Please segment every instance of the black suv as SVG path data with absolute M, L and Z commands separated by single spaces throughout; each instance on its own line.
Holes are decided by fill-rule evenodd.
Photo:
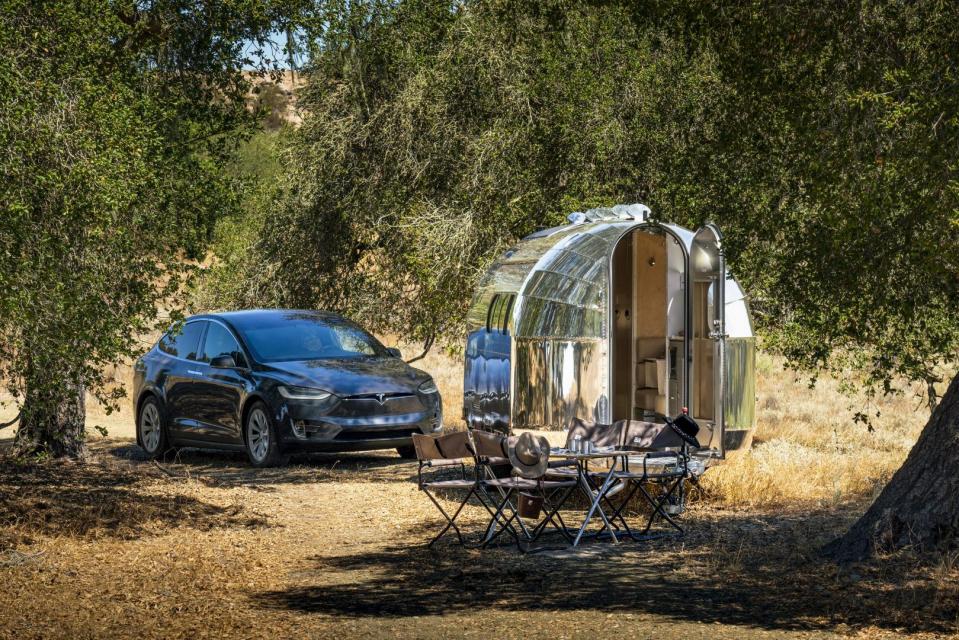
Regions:
M 134 366 L 134 395 L 138 444 L 153 457 L 176 445 L 246 451 L 253 466 L 283 464 L 286 454 L 296 451 L 339 451 L 396 448 L 402 457 L 413 457 L 412 433 L 436 433 L 442 429 L 442 401 L 431 376 L 404 363 L 398 350 L 387 348 L 356 324 L 336 314 L 304 310 L 252 310 L 194 316 L 170 329 Z

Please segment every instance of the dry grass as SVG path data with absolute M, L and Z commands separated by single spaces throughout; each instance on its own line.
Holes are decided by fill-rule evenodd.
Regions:
M 388 452 L 305 457 L 282 469 L 252 470 L 239 454 L 188 451 L 157 468 L 127 442 L 97 441 L 85 465 L 52 461 L 24 466 L 0 460 L 0 638 L 138 637 L 143 638 L 260 637 L 265 633 L 279 637 L 385 637 L 418 638 L 475 637 L 585 638 L 613 632 L 626 637 L 795 638 L 942 636 L 956 631 L 959 573 L 944 559 L 938 568 L 924 569 L 907 556 L 851 569 L 839 568 L 816 557 L 817 547 L 848 526 L 856 510 L 693 507 L 683 518 L 689 532 L 685 539 L 615 545 L 590 543 L 580 550 L 520 557 L 511 547 L 477 552 L 446 543 L 428 550 L 423 543 L 439 528 L 439 514 L 415 486 L 416 465 Z M 460 523 L 471 536 L 480 534 L 486 513 L 474 504 Z
M 915 396 L 919 389 L 903 387 L 903 393 L 868 406 L 871 413 L 880 412 L 874 432 L 852 421 L 852 415 L 864 406 L 864 398 L 852 398 L 840 392 L 840 381 L 824 378 L 811 390 L 805 380 L 784 369 L 780 360 L 760 353 L 757 365 L 757 407 L 758 425 L 752 448 L 715 467 L 702 479 L 703 497 L 715 504 L 765 506 L 823 506 L 872 496 L 901 464 L 929 416 L 922 399 Z M 434 376 L 441 393 L 447 427 L 462 428 L 463 357 L 451 356 L 436 347 L 423 359 L 413 364 Z M 102 438 L 93 426 L 105 426 L 110 437 L 134 437 L 133 418 L 128 401 L 122 404 L 121 411 L 109 415 L 90 397 L 87 404 L 89 433 L 92 442 Z M 111 374 L 118 382 L 129 381 L 130 366 L 118 365 Z M 13 407 L 2 403 L 10 398 L 0 394 L 0 422 L 13 415 Z M 407 359 L 420 352 L 420 345 L 398 343 Z M 390 346 L 399 342 L 387 335 L 382 341 Z M 2 433 L 9 438 L 13 430 Z
M 443 638 L 455 636 L 594 637 L 612 631 L 629 637 L 758 639 L 764 637 L 946 637 L 959 629 L 959 554 L 923 560 L 906 552 L 853 568 L 839 568 L 817 556 L 817 548 L 850 526 L 884 478 L 900 463 L 926 418 L 918 400 L 907 395 L 881 403 L 882 421 L 874 433 L 850 420 L 856 406 L 828 379 L 811 390 L 771 358 L 760 357 L 759 420 L 754 447 L 706 473 L 701 500 L 682 517 L 689 533 L 683 541 L 589 545 L 578 551 L 520 557 L 512 548 L 470 552 L 445 543 L 430 551 L 423 545 L 441 522 L 432 504 L 415 489 L 416 465 L 388 452 L 301 457 L 283 469 L 251 470 L 242 454 L 186 450 L 157 467 L 132 444 L 132 418 L 127 411 L 111 417 L 89 404 L 91 425 L 108 423 L 112 438 L 91 437 L 92 454 L 86 463 L 0 461 L 0 638 L 95 637 L 259 637 L 265 629 L 281 637 L 375 637 Z M 415 365 L 433 374 L 444 396 L 447 424 L 461 427 L 462 361 L 435 351 Z M 486 522 L 486 512 L 474 504 L 464 512 L 463 530 L 477 536 Z M 573 505 L 564 516 L 575 523 L 582 513 Z M 454 508 L 453 496 L 444 496 L 445 507 Z
M 884 399 L 869 406 L 872 413 L 879 412 L 874 431 L 852 421 L 852 415 L 865 405 L 863 397 L 850 398 L 839 391 L 840 382 L 834 379 L 821 379 L 813 390 L 792 372 L 784 370 L 778 360 L 761 353 L 758 360 L 757 430 L 752 448 L 733 457 L 704 476 L 703 486 L 712 501 L 730 504 L 823 506 L 872 496 L 885 484 L 905 458 L 928 419 L 928 411 L 921 398 L 917 397 L 918 388 L 902 387 L 902 394 Z

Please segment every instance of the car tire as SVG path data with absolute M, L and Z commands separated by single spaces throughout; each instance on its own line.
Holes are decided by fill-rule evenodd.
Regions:
M 261 402 L 256 402 L 247 413 L 244 423 L 244 438 L 246 451 L 251 464 L 255 467 L 272 467 L 285 465 L 288 458 L 281 453 L 277 435 L 277 431 L 266 405 Z
M 415 449 L 413 445 L 405 445 L 396 448 L 397 452 L 402 459 L 406 459 L 411 460 L 416 458 L 416 454 Z
M 137 437 L 138 443 L 150 459 L 155 459 L 163 455 L 168 449 L 168 443 L 162 408 L 158 399 L 150 394 L 142 403 L 137 419 Z

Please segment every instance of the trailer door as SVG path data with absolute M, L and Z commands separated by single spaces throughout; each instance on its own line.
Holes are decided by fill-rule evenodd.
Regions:
M 689 398 L 690 413 L 704 429 L 699 437 L 702 447 L 717 457 L 724 457 L 725 399 L 725 265 L 719 230 L 713 224 L 708 224 L 694 234 L 690 255 L 690 314 L 692 335 L 690 359 L 691 379 Z

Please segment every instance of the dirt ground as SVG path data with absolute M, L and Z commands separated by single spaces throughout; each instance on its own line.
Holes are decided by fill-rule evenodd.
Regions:
M 696 638 L 952 636 L 959 628 L 959 572 L 944 560 L 929 568 L 907 554 L 868 565 L 841 569 L 817 557 L 816 548 L 850 523 L 865 505 L 844 504 L 807 512 L 720 509 L 701 503 L 685 514 L 686 539 L 612 545 L 594 542 L 574 551 L 522 556 L 512 548 L 467 551 L 446 541 L 429 550 L 424 546 L 440 522 L 430 502 L 415 489 L 416 466 L 392 452 L 309 456 L 281 469 L 251 470 L 241 455 L 187 450 L 159 465 L 146 460 L 128 437 L 96 440 L 90 462 L 0 463 L 0 638 L 401 637 L 437 638 L 450 636 L 571 638 L 614 635 L 635 638 Z M 481 507 L 471 506 L 463 523 L 474 533 L 485 523 Z

